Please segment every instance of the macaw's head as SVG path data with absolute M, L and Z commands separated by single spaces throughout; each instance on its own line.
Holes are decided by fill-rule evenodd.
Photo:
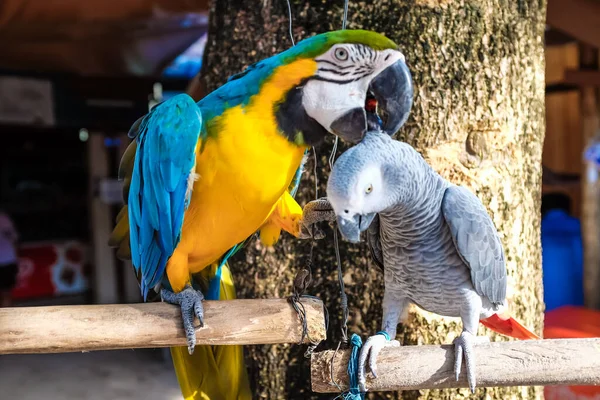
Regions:
M 360 30 L 343 30 L 324 33 L 304 40 L 279 56 L 285 65 L 307 59 L 314 60 L 312 74 L 289 92 L 279 106 L 277 116 L 280 125 L 288 135 L 301 133 L 305 142 L 311 144 L 322 139 L 327 132 L 332 133 L 347 141 L 355 143 L 361 140 L 368 129 L 380 129 L 390 135 L 395 134 L 407 119 L 413 102 L 413 88 L 411 76 L 403 55 L 393 41 L 378 33 Z
M 234 107 L 258 107 L 259 114 L 266 111 L 274 112 L 278 126 L 288 139 L 299 144 L 314 145 L 322 141 L 326 135 L 332 133 L 347 141 L 355 143 L 360 141 L 368 129 L 381 129 L 390 135 L 395 134 L 407 120 L 412 104 L 413 91 L 412 80 L 403 55 L 393 41 L 378 33 L 361 30 L 342 30 L 320 34 L 302 41 L 292 48 L 251 65 L 244 71 L 231 77 L 227 83 L 208 95 L 198 103 L 202 111 L 203 117 L 207 122 Z

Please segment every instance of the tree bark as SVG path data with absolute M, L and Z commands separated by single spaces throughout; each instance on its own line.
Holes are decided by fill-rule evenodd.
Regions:
M 505 248 L 509 279 L 508 299 L 513 316 L 540 334 L 543 320 L 540 238 L 541 153 L 544 136 L 544 61 L 543 42 L 546 2 L 542 0 L 375 0 L 368 2 L 354 0 L 349 3 L 348 28 L 373 30 L 384 33 L 399 44 L 407 59 L 415 84 L 414 106 L 410 118 L 397 137 L 416 147 L 439 173 L 453 182 L 471 188 L 486 205 L 500 233 Z M 206 87 L 210 92 L 248 65 L 290 47 L 286 1 L 212 0 L 210 25 L 203 70 Z M 265 249 L 255 240 L 245 253 L 237 256 L 232 265 L 240 298 L 282 297 L 291 294 L 294 275 L 306 261 L 310 243 L 283 235 L 275 249 Z M 273 399 L 331 398 L 310 393 L 310 364 L 303 356 L 304 346 L 249 346 L 246 351 L 256 398 Z M 371 264 L 366 247 L 341 243 L 343 269 L 350 310 L 349 333 L 357 332 L 364 338 L 379 330 L 383 288 L 382 275 Z M 319 296 L 329 308 L 330 319 L 329 338 L 317 350 L 335 348 L 340 338 L 340 300 L 332 235 L 329 229 L 326 238 L 316 246 L 313 283 L 308 293 Z M 343 1 L 291 0 L 295 40 L 342 27 Z M 398 336 L 403 344 L 449 344 L 461 328 L 460 321 L 436 316 L 414 308 Z M 425 390 L 386 394 L 369 393 L 369 398 L 452 399 L 468 397 L 468 389 Z M 473 398 L 529 399 L 542 397 L 540 388 L 479 388 Z M 331 150 L 332 137 L 317 149 L 319 196 L 324 196 L 328 168 L 326 160 Z M 301 204 L 316 197 L 312 174 L 314 161 L 311 156 L 298 196 Z M 506 340 L 486 331 L 493 340 Z

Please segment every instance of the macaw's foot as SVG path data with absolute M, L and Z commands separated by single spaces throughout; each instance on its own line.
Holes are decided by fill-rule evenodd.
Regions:
M 313 239 L 320 240 L 326 236 L 321 229 L 319 229 L 318 224 L 325 222 L 332 222 L 336 220 L 336 216 L 334 211 L 327 198 L 321 198 L 307 203 L 303 209 L 303 216 L 300 225 L 300 232 L 299 237 L 302 239 Z
M 358 366 L 358 380 L 360 389 L 363 393 L 367 391 L 366 386 L 366 365 L 368 360 L 369 368 L 374 377 L 377 378 L 377 363 L 376 365 L 377 356 L 384 347 L 399 347 L 400 343 L 396 340 L 388 340 L 387 337 L 381 334 L 376 334 L 376 335 L 369 337 L 363 346 L 359 357 Z
M 475 336 L 467 331 L 463 331 L 460 336 L 454 340 L 455 352 L 455 377 L 458 382 L 462 365 L 463 357 L 464 356 L 465 365 L 469 387 L 472 393 L 474 393 L 476 385 L 476 376 L 475 372 L 476 368 L 475 364 L 475 356 L 473 348 L 474 345 L 480 343 L 489 343 L 489 338 L 486 336 Z
M 203 294 L 199 291 L 195 290 L 187 284 L 183 291 L 178 293 L 174 293 L 165 289 L 161 289 L 161 298 L 167 303 L 180 305 L 185 333 L 186 333 L 189 355 L 193 354 L 196 343 L 196 334 L 194 324 L 194 315 L 199 319 L 200 327 L 204 326 L 203 317 L 204 319 L 204 313 L 202 301 L 204 300 Z

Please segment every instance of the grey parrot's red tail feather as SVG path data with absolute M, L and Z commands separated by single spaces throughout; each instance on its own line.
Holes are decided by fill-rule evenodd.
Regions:
M 529 330 L 509 315 L 503 314 L 495 314 L 485 319 L 480 321 L 482 325 L 494 331 L 514 338 L 523 340 L 532 339 L 542 339 L 538 336 Z

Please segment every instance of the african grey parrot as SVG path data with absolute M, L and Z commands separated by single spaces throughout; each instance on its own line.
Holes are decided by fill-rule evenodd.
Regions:
M 327 200 L 330 204 L 330 216 L 326 215 L 325 199 L 321 199 L 305 207 L 305 214 L 315 210 L 318 218 L 307 216 L 307 220 L 337 219 L 338 228 L 348 241 L 359 242 L 360 233 L 366 231 L 368 244 L 375 262 L 384 270 L 384 290 L 382 331 L 366 340 L 359 359 L 359 381 L 363 389 L 366 381 L 365 366 L 368 358 L 371 371 L 376 377 L 376 358 L 383 346 L 400 346 L 395 339 L 398 321 L 405 318 L 409 304 L 413 303 L 425 310 L 438 314 L 462 319 L 463 331 L 455 341 L 455 372 L 457 380 L 464 357 L 470 389 L 474 390 L 476 383 L 473 344 L 490 338 L 477 336 L 478 321 L 497 332 L 520 339 L 535 339 L 539 338 L 503 311 L 507 285 L 505 259 L 501 242 L 491 219 L 479 199 L 467 189 L 450 183 L 435 172 L 415 149 L 405 143 L 394 140 L 383 132 L 372 131 L 358 144 L 343 153 L 334 165 L 327 186 Z

